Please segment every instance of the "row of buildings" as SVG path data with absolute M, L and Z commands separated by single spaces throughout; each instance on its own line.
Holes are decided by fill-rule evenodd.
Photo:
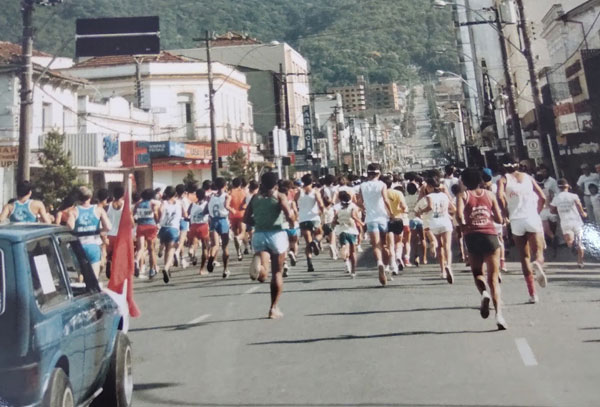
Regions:
M 456 73 L 440 72 L 436 90 L 442 134 L 447 152 L 457 158 L 482 165 L 494 165 L 498 156 L 507 151 L 554 167 L 556 171 L 574 175 L 578 162 L 599 160 L 600 142 L 600 121 L 595 119 L 600 113 L 599 75 L 600 71 L 600 0 L 559 0 L 547 3 L 534 0 L 457 0 L 453 3 L 437 0 L 432 3 L 438 8 L 452 7 L 457 41 L 453 44 L 440 44 L 441 50 L 456 47 L 462 72 Z

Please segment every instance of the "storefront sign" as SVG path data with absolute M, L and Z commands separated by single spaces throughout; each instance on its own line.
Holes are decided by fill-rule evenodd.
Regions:
M 120 156 L 119 155 L 119 135 L 108 135 L 103 137 L 103 161 L 106 162 L 118 161 Z
M 0 146 L 0 167 L 9 167 L 15 164 L 18 160 L 18 146 Z
M 307 155 L 312 153 L 313 149 L 313 140 L 312 127 L 311 112 L 310 105 L 304 105 L 302 108 L 303 113 L 304 135 L 305 146 Z

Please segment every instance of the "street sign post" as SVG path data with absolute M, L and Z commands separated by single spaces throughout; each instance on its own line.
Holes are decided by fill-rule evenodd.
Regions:
M 537 138 L 533 139 L 527 139 L 526 142 L 527 146 L 528 154 L 530 158 L 535 159 L 543 158 L 543 157 L 540 140 Z

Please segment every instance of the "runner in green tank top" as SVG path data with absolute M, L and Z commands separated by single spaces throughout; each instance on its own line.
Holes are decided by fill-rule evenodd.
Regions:
M 290 224 L 294 221 L 287 197 L 283 194 L 278 192 L 277 185 L 277 174 L 268 172 L 262 176 L 259 193 L 253 197 L 248 206 L 245 214 L 244 221 L 247 225 L 256 227 L 251 241 L 255 252 L 250 268 L 250 276 L 252 280 L 265 281 L 268 273 L 266 267 L 270 256 L 272 273 L 271 284 L 271 305 L 268 316 L 272 319 L 281 318 L 283 315 L 277 306 L 283 285 L 282 271 L 288 248 L 288 240 L 287 233 L 283 230 L 284 216 Z

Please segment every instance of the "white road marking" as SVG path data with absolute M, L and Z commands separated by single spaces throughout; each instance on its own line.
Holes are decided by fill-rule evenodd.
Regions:
M 259 286 L 256 286 L 252 287 L 245 291 L 244 294 L 250 294 L 258 290 L 259 288 Z
M 525 338 L 516 338 L 515 340 L 517 348 L 523 361 L 524 365 L 529 367 L 539 365 L 532 350 Z
M 188 322 L 186 325 L 194 325 L 199 323 L 207 319 L 212 315 L 210 314 L 205 314 Z

